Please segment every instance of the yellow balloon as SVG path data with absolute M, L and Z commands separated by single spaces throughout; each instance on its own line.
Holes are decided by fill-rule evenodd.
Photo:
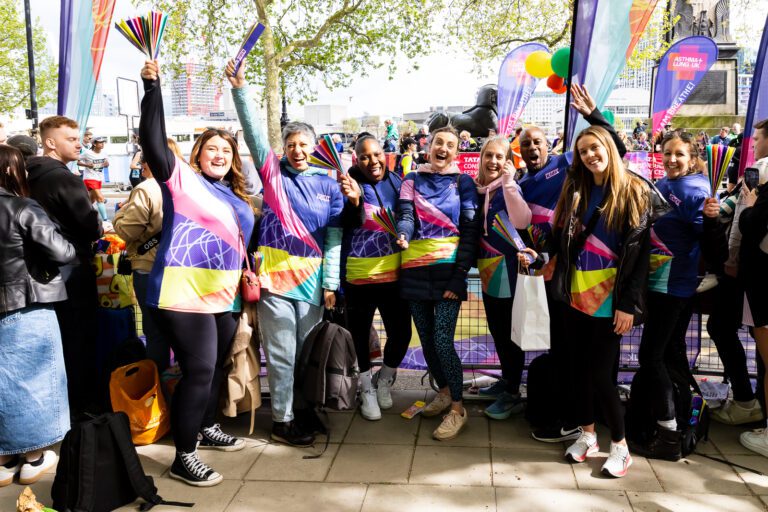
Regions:
M 551 65 L 551 55 L 547 52 L 542 50 L 533 52 L 526 58 L 525 65 L 526 71 L 531 75 L 537 78 L 545 78 L 553 74 L 553 71 Z

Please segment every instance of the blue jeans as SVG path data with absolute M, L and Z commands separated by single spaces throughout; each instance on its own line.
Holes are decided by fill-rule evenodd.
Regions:
M 61 337 L 56 315 L 52 304 L 35 304 L 25 308 L 0 314 L 0 407 L 0 455 L 25 453 L 49 446 L 61 440 L 70 428 L 70 414 L 67 393 L 67 383 Z
M 170 354 L 170 345 L 167 339 L 163 335 L 157 324 L 157 320 L 155 319 L 156 309 L 147 306 L 146 301 L 147 289 L 149 277 L 149 273 L 138 271 L 133 271 L 133 284 L 136 297 L 138 303 L 142 314 L 142 327 L 146 340 L 146 345 L 147 357 L 157 364 L 158 373 L 162 373 L 169 366 Z
M 300 355 L 305 339 L 314 326 L 322 320 L 323 307 L 273 294 L 263 289 L 258 306 L 259 319 L 263 344 L 268 366 L 268 379 L 271 397 L 272 417 L 274 422 L 289 422 L 293 420 L 293 393 L 295 365 Z

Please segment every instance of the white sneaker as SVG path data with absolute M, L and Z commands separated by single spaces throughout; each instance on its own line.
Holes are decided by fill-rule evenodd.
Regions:
M 581 463 L 588 457 L 598 452 L 599 450 L 596 433 L 583 431 L 578 438 L 572 445 L 568 447 L 565 453 L 565 458 L 570 461 L 576 463 Z
M 768 429 L 758 429 L 751 431 L 743 432 L 740 436 L 739 440 L 742 445 L 747 448 L 768 458 Z
M 620 478 L 626 475 L 628 468 L 632 465 L 633 461 L 628 449 L 627 445 L 612 442 L 611 444 L 609 456 L 602 467 L 601 471 L 604 475 L 616 478 Z
M 377 384 L 376 393 L 379 407 L 383 410 L 386 410 L 392 408 L 393 402 L 391 394 L 391 390 L 394 379 L 391 378 L 387 379 L 379 379 Z
M 37 461 L 27 462 L 21 466 L 19 477 L 19 484 L 24 485 L 32 484 L 38 481 L 46 471 L 53 467 L 55 467 L 58 461 L 58 457 L 54 451 L 50 450 L 45 450 L 42 455 Z
M 13 482 L 14 477 L 20 470 L 22 465 L 21 461 L 21 457 L 17 455 L 13 455 L 11 459 L 6 464 L 0 465 L 0 487 L 3 487 L 9 485 Z
M 373 421 L 381 419 L 381 413 L 377 399 L 376 391 L 372 388 L 367 390 L 363 390 L 361 394 L 361 402 L 360 411 L 363 418 L 367 420 Z
M 746 407 L 735 401 L 728 401 L 719 408 L 712 411 L 712 418 L 717 421 L 729 425 L 738 425 L 760 421 L 763 417 L 763 413 L 759 403 L 755 398 Z
M 422 410 L 422 416 L 429 417 L 437 416 L 447 410 L 451 405 L 452 401 L 450 396 L 442 393 L 438 393 L 434 399 Z

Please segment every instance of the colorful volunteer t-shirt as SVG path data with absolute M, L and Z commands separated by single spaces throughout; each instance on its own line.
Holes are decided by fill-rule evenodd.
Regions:
M 104 164 L 108 159 L 105 152 L 97 153 L 91 149 L 85 149 L 82 154 L 80 160 L 85 163 L 94 164 L 94 168 L 88 167 L 80 167 L 84 180 L 92 180 L 102 182 L 104 181 Z
M 227 185 L 219 181 L 213 181 L 195 172 L 186 162 L 178 160 L 168 180 L 160 183 L 163 196 L 163 234 L 151 273 L 146 302 L 158 308 L 184 312 L 215 313 L 241 310 L 239 286 L 247 244 L 253 230 L 254 218 L 250 205 L 235 195 Z M 242 225 L 243 239 L 239 234 Z
M 655 183 L 658 189 L 673 209 L 657 220 L 651 228 L 651 244 L 649 290 L 678 297 L 685 298 L 693 296 L 696 290 L 700 251 L 700 236 L 703 230 L 703 207 L 705 199 L 711 194 L 708 180 L 702 173 L 673 179 L 665 178 Z
M 455 262 L 459 239 L 459 218 L 462 210 L 475 209 L 477 196 L 474 183 L 470 176 L 456 173 L 442 174 L 423 172 L 413 172 L 406 175 L 401 186 L 400 197 L 401 201 L 413 201 L 414 216 L 417 221 L 407 249 L 402 252 L 401 269 L 408 269 Z
M 271 149 L 265 136 L 251 109 L 245 88 L 232 89 L 233 98 L 243 130 L 245 140 L 256 164 L 263 184 L 263 216 L 260 222 L 258 250 L 262 258 L 259 274 L 261 285 L 272 293 L 288 298 L 320 305 L 323 289 L 336 290 L 339 284 L 341 237 L 341 216 L 343 200 L 338 184 L 323 170 L 313 168 L 300 172 L 290 167 L 285 158 L 279 159 Z
M 534 249 L 542 253 L 546 247 L 546 242 L 552 231 L 552 219 L 566 176 L 568 169 L 571 165 L 573 156 L 572 152 L 567 152 L 561 155 L 550 155 L 546 165 L 535 174 L 527 173 L 522 177 L 519 183 L 522 193 L 532 212 L 531 226 L 529 230 L 531 238 L 534 244 Z
M 592 232 L 587 238 L 583 247 L 579 252 L 571 269 L 571 281 L 570 290 L 572 307 L 586 314 L 594 317 L 607 318 L 613 317 L 613 295 L 622 240 L 619 232 L 609 231 L 601 216 Z M 581 220 L 583 229 L 595 211 L 603 201 L 604 189 L 600 186 L 593 186 L 590 195 L 587 209 Z
M 389 171 L 383 180 L 375 184 L 359 182 L 364 196 L 365 219 L 362 226 L 345 232 L 342 244 L 342 263 L 344 271 L 344 279 L 351 284 L 358 285 L 395 282 L 399 276 L 401 253 L 396 244 L 396 220 L 395 215 L 402 179 Z
M 477 267 L 480 275 L 483 292 L 490 296 L 498 298 L 514 298 L 517 277 L 517 255 L 518 249 L 517 245 L 512 245 L 492 228 L 497 215 L 504 216 L 508 219 L 504 195 L 502 189 L 497 189 L 495 194 L 491 197 L 485 224 L 488 228 L 488 234 L 483 234 L 480 239 Z M 517 235 L 519 243 L 524 247 L 524 242 L 518 233 L 512 233 L 513 236 Z M 482 212 L 482 208 L 478 208 L 478 213 Z

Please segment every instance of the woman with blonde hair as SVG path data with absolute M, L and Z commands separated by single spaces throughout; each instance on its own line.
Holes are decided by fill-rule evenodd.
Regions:
M 613 378 L 613 373 L 621 336 L 630 330 L 636 317 L 643 312 L 643 291 L 648 272 L 649 230 L 651 212 L 649 187 L 641 178 L 624 169 L 619 152 L 607 130 L 593 126 L 582 131 L 576 139 L 573 165 L 566 179 L 554 215 L 553 253 L 558 254 L 553 283 L 553 297 L 569 305 L 563 312 L 565 328 L 571 334 L 572 364 L 576 368 L 573 398 L 578 421 L 584 431 L 566 451 L 565 457 L 572 462 L 582 462 L 599 451 L 595 429 L 595 401 L 599 400 L 601 409 L 611 432 L 610 455 L 601 470 L 605 475 L 623 477 L 632 461 L 625 441 L 623 411 Z

